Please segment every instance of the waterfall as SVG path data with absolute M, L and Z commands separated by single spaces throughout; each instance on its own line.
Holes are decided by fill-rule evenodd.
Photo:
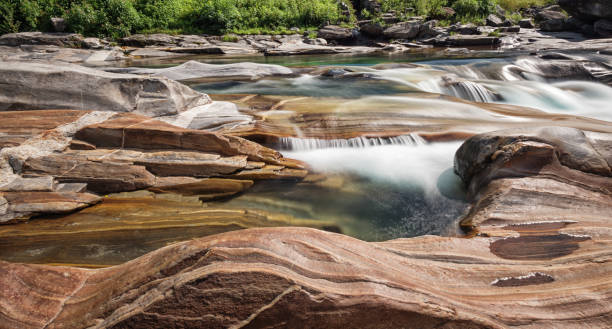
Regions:
M 455 82 L 445 87 L 446 94 L 468 100 L 472 101 L 481 102 L 494 102 L 495 98 L 494 94 L 481 84 L 469 81 L 458 81 L 460 82 Z
M 347 139 L 329 139 L 307 138 L 285 137 L 279 139 L 279 147 L 281 150 L 300 151 L 305 151 L 322 149 L 357 148 L 365 148 L 389 145 L 412 145 L 414 146 L 426 144 L 425 140 L 417 134 L 410 134 L 391 137 L 359 137 Z

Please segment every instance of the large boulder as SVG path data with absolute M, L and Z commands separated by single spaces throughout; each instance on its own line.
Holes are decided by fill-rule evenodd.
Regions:
M 564 13 L 552 10 L 542 10 L 536 14 L 536 21 L 546 21 L 556 19 L 563 19 L 568 17 Z
M 592 22 L 601 19 L 612 19 L 612 1 L 606 0 L 559 0 L 559 5 L 570 14 L 583 20 Z
M 177 82 L 162 78 L 125 74 L 110 73 L 77 65 L 60 63 L 24 62 L 4 62 L 0 69 L 0 85 L 6 86 L 0 90 L 0 110 L 69 109 L 126 112 L 135 112 L 150 116 L 161 116 L 177 114 L 194 107 L 210 103 L 209 97 Z
M 421 30 L 421 22 L 417 21 L 409 21 L 407 22 L 403 22 L 392 25 L 386 29 L 385 29 L 383 33 L 385 37 L 395 39 L 415 39 L 419 34 Z
M 71 33 L 54 33 L 32 32 L 22 32 L 18 33 L 11 33 L 0 36 L 0 45 L 16 47 L 14 46 L 29 45 L 53 45 L 57 46 L 78 48 L 82 46 L 83 37 L 79 34 Z

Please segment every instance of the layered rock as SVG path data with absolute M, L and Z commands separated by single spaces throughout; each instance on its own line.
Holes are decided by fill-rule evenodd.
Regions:
M 256 179 L 300 179 L 307 175 L 301 164 L 284 158 L 277 152 L 241 138 L 182 128 L 135 114 L 116 114 L 112 112 L 67 111 L 48 111 L 0 112 L 1 122 L 7 122 L 2 134 L 7 137 L 1 145 L 0 158 L 0 194 L 3 200 L 0 216 L 0 222 L 10 222 L 29 218 L 38 214 L 70 212 L 93 204 L 101 199 L 92 193 L 102 194 L 154 188 L 159 191 L 172 191 L 182 187 L 204 191 L 208 182 L 201 178 L 228 177 L 224 190 L 223 180 L 215 180 L 215 188 L 208 193 L 203 193 L 207 199 L 230 196 L 248 188 L 249 184 L 237 189 L 234 178 L 249 181 Z M 14 124 L 17 119 L 21 120 L 21 125 Z
M 136 75 L 115 74 L 71 64 L 32 62 L 3 62 L 0 72 L 0 84 L 8 87 L 0 90 L 0 110 L 64 109 L 96 110 L 120 112 L 134 112 L 152 116 L 159 116 L 176 114 L 196 106 L 207 104 L 211 101 L 207 96 L 179 83 L 162 78 L 144 77 Z
M 478 235 L 465 238 L 427 236 L 369 244 L 343 235 L 302 228 L 256 229 L 222 234 L 172 245 L 118 266 L 94 270 L 1 262 L 0 301 L 6 310 L 0 314 L 1 328 L 78 328 L 247 327 L 273 327 L 280 326 L 342 328 L 358 322 L 362 328 L 396 327 L 443 328 L 539 328 L 606 327 L 612 320 L 612 281 L 607 274 L 612 270 L 610 245 L 612 228 L 608 214 L 612 204 L 612 138 L 609 134 L 593 133 L 569 128 L 544 128 L 503 131 L 475 136 L 467 141 L 456 154 L 456 170 L 469 186 L 474 204 L 463 225 Z

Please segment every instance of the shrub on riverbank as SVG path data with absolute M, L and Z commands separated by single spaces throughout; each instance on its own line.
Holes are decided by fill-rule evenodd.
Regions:
M 355 19 L 351 1 L 320 0 L 297 1 L 293 0 L 0 0 L 0 33 L 37 30 L 42 31 L 51 31 L 50 17 L 62 17 L 67 20 L 69 31 L 82 33 L 87 36 L 92 36 L 117 38 L 138 32 L 207 33 L 213 34 L 234 33 L 239 34 L 257 32 L 263 34 L 287 31 L 296 26 L 300 30 L 309 29 L 329 23 L 333 24 L 350 22 Z M 470 21 L 479 21 L 494 10 L 495 4 L 499 3 L 502 7 L 512 10 L 533 5 L 543 5 L 555 0 L 379 0 L 383 12 L 394 10 L 401 18 L 417 15 L 438 17 L 443 7 L 451 7 L 458 13 L 453 20 Z

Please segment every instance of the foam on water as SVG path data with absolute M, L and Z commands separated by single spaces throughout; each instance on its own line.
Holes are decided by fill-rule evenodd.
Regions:
M 280 149 L 292 151 L 306 151 L 330 148 L 334 149 L 341 148 L 366 148 L 389 145 L 420 145 L 425 144 L 424 139 L 417 134 L 411 134 L 392 137 L 359 137 L 347 139 L 328 139 L 306 138 L 285 137 L 280 139 L 279 144 Z
M 443 173 L 453 166 L 454 154 L 461 144 L 460 142 L 450 142 L 448 143 L 414 144 L 410 145 L 386 145 L 363 148 L 324 148 L 296 151 L 283 151 L 284 156 L 304 161 L 309 164 L 315 171 L 331 173 L 349 173 L 364 177 L 387 184 L 392 184 L 398 186 L 411 186 L 421 188 L 428 194 L 438 194 L 438 180 Z

